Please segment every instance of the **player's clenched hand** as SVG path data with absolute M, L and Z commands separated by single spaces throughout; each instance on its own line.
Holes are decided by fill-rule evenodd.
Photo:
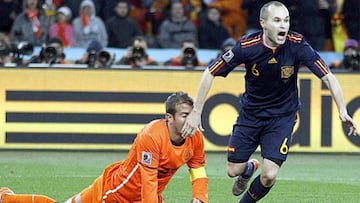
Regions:
M 203 129 L 201 123 L 201 112 L 194 110 L 187 116 L 187 117 L 185 122 L 183 126 L 181 131 L 183 139 L 184 138 L 188 136 L 193 136 L 198 128 L 202 131 L 203 131 Z
M 353 119 L 346 113 L 342 114 L 340 116 L 341 121 L 345 123 L 349 128 L 350 129 L 348 134 L 349 136 L 351 135 L 355 135 L 353 136 L 357 135 L 357 125 Z
M 190 201 L 188 202 L 191 203 L 202 203 L 202 201 L 198 200 L 200 199 L 194 198 Z

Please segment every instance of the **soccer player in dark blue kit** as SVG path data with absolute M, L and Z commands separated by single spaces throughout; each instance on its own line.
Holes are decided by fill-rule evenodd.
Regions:
M 260 12 L 260 23 L 263 31 L 242 37 L 231 50 L 227 51 L 211 64 L 204 72 L 198 89 L 194 107 L 182 129 L 182 136 L 192 136 L 198 127 L 202 130 L 201 121 L 201 114 L 206 97 L 211 87 L 214 77 L 219 76 L 225 77 L 238 65 L 244 63 L 246 71 L 245 78 L 245 91 L 240 98 L 240 107 L 238 117 L 229 140 L 227 170 L 227 175 L 234 178 L 232 193 L 237 196 L 243 193 L 247 188 L 247 184 L 260 163 L 256 159 L 248 160 L 260 144 L 263 165 L 261 173 L 252 182 L 248 190 L 241 198 L 240 203 L 249 203 L 258 201 L 268 193 L 274 184 L 280 167 L 286 159 L 291 142 L 292 131 L 296 121 L 296 115 L 300 105 L 298 96 L 297 77 L 300 65 L 305 65 L 320 79 L 327 85 L 338 108 L 340 120 L 348 125 L 349 129 L 348 135 L 357 135 L 357 125 L 348 114 L 340 84 L 320 57 L 304 39 L 302 35 L 289 30 L 289 11 L 281 2 L 273 1 L 264 5 Z

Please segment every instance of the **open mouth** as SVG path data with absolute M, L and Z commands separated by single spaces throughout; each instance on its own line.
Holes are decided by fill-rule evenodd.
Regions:
M 286 32 L 279 32 L 277 36 L 277 40 L 281 41 L 285 41 Z
M 280 32 L 279 31 L 278 36 L 283 37 L 285 36 L 286 32 Z

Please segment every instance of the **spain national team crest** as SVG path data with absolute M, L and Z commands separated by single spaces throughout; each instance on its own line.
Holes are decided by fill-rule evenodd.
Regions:
M 291 77 L 294 73 L 294 66 L 282 66 L 281 69 L 281 78 L 283 79 L 287 79 Z
M 152 156 L 153 155 L 149 152 L 147 152 L 143 151 L 142 154 L 142 163 L 149 165 L 151 164 Z

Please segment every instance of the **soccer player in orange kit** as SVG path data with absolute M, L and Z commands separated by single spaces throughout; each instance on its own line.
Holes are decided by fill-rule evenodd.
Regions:
M 208 180 L 205 169 L 205 157 L 203 135 L 199 130 L 191 137 L 182 138 L 181 131 L 186 118 L 193 108 L 193 99 L 183 92 L 177 92 L 170 95 L 166 101 L 166 113 L 165 118 L 152 121 L 143 128 L 138 134 L 126 158 L 122 161 L 111 164 L 104 169 L 103 174 L 96 179 L 90 186 L 68 200 L 64 203 L 158 203 L 164 203 L 165 199 L 161 195 L 170 180 L 179 168 L 185 164 L 187 164 L 189 168 L 190 179 L 192 184 L 192 196 L 191 203 L 208 203 Z M 40 195 L 20 195 L 14 194 L 9 188 L 0 188 L 0 203 L 17 203 L 21 202 L 34 203 L 55 203 L 56 201 L 48 197 Z

